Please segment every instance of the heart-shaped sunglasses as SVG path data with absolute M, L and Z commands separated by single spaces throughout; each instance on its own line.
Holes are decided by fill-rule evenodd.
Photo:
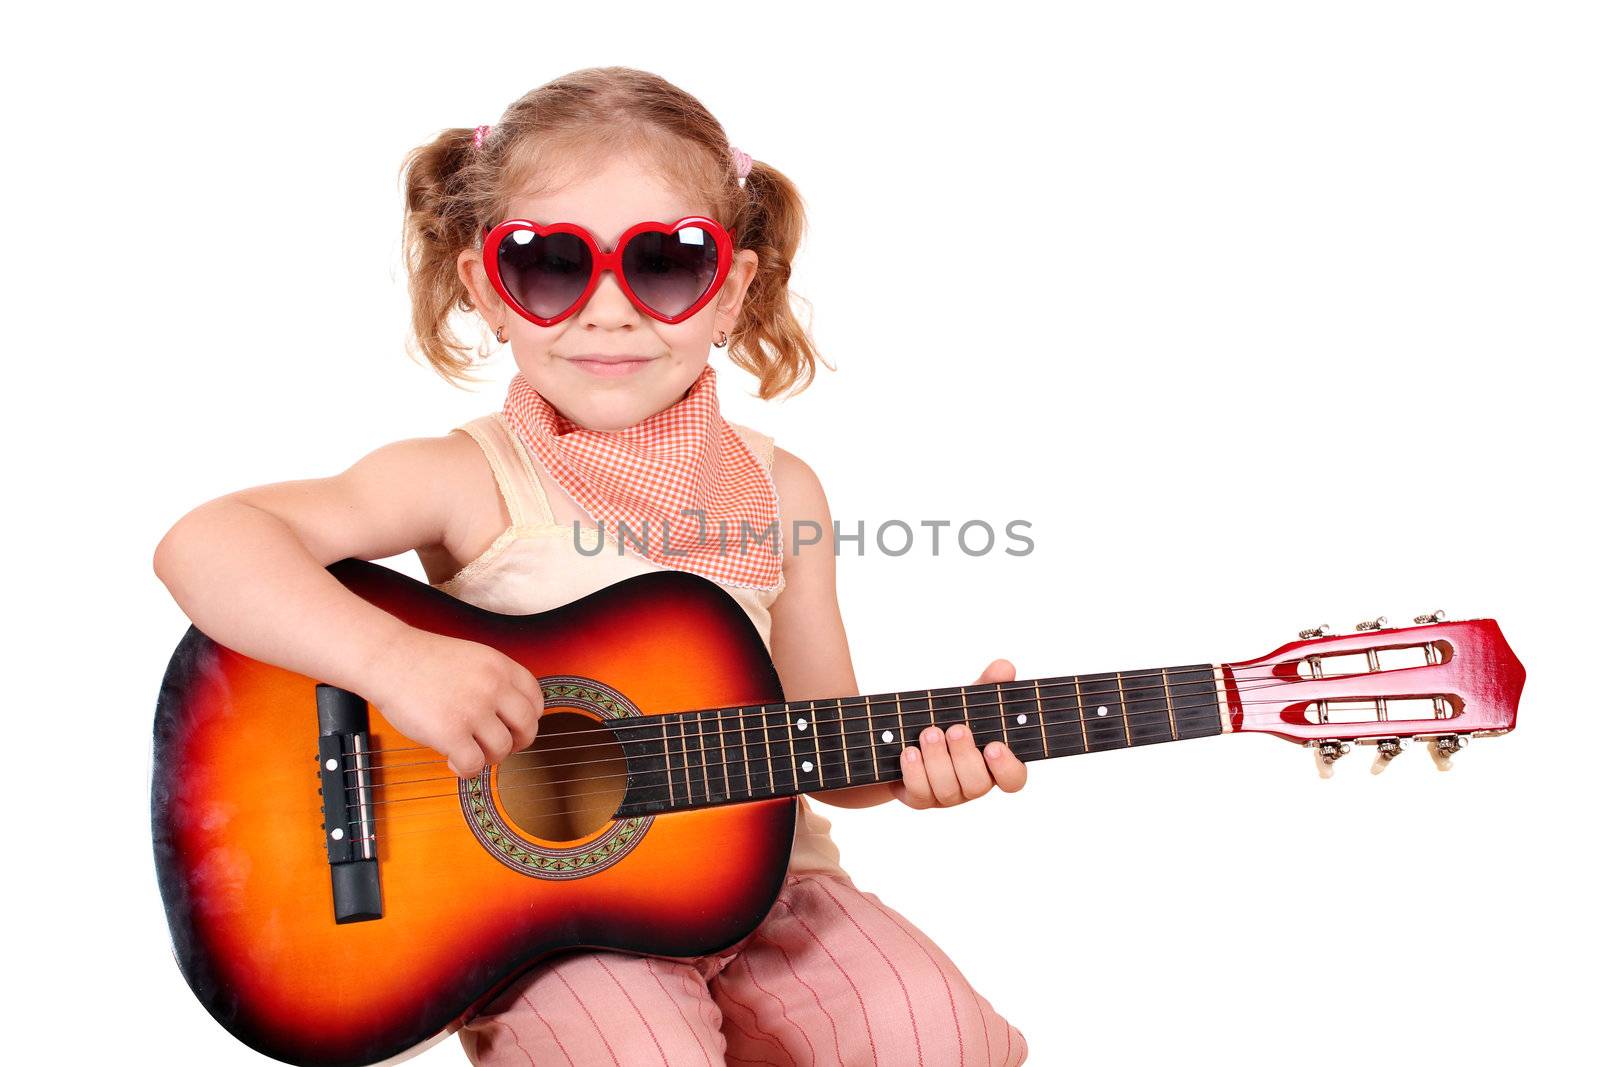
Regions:
M 483 263 L 494 290 L 521 316 L 541 326 L 551 326 L 571 315 L 591 297 L 603 272 L 610 270 L 631 302 L 649 316 L 671 325 L 689 318 L 709 302 L 727 276 L 732 260 L 733 236 L 714 220 L 704 216 L 688 216 L 670 224 L 651 221 L 636 223 L 621 236 L 614 250 L 604 251 L 585 228 L 568 222 L 546 226 L 524 219 L 510 219 L 484 231 Z

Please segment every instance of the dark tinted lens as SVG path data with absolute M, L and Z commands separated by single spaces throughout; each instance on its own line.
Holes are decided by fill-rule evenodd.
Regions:
M 592 260 L 587 245 L 575 234 L 559 233 L 541 237 L 528 229 L 510 232 L 502 241 L 498 250 L 498 264 L 502 283 L 523 309 L 541 318 L 553 318 L 570 308 L 582 293 L 591 276 Z
M 629 284 L 640 300 L 662 315 L 675 316 L 688 309 L 706 292 L 717 272 L 717 249 L 710 233 L 698 226 L 687 227 L 672 234 L 646 232 L 636 235 L 623 251 L 623 270 Z

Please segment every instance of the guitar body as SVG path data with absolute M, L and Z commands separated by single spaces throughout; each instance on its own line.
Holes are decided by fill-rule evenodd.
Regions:
M 365 1064 L 402 1055 L 457 1027 L 535 962 L 572 947 L 612 948 L 650 956 L 687 957 L 725 949 L 753 930 L 772 906 L 785 875 L 794 832 L 795 800 L 784 797 L 657 815 L 617 816 L 626 775 L 605 779 L 555 771 L 578 761 L 507 762 L 464 784 L 449 773 L 440 755 L 401 736 L 375 707 L 369 709 L 371 823 L 355 835 L 374 846 L 382 916 L 336 922 L 323 808 L 317 682 L 225 649 L 191 626 L 163 679 L 155 723 L 152 810 L 156 865 L 177 961 L 197 996 L 224 1027 L 262 1053 L 297 1064 Z M 689 573 L 666 571 L 630 578 L 549 613 L 517 617 L 480 610 L 381 565 L 345 559 L 329 569 L 347 588 L 415 627 L 491 645 L 524 665 L 545 685 L 546 712 L 531 756 L 547 740 L 598 757 L 615 738 L 603 724 L 692 709 L 781 701 L 780 683 L 760 637 L 739 605 L 712 583 Z

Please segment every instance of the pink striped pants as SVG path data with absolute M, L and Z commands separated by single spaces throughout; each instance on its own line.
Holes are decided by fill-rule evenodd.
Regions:
M 680 961 L 587 950 L 562 955 L 535 967 L 460 1031 L 460 1038 L 471 1063 L 484 1066 L 611 1065 L 616 1067 L 745 1064 L 814 1067 L 869 1064 L 955 1067 L 1021 1064 L 1028 1054 L 1025 1039 L 974 990 L 947 956 L 927 936 L 873 895 L 831 872 L 789 874 L 774 907 L 758 929 L 726 952 Z

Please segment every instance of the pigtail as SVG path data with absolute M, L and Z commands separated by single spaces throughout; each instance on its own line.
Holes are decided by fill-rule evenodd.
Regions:
M 745 199 L 737 227 L 739 246 L 755 251 L 759 259 L 757 272 L 745 294 L 744 304 L 728 348 L 730 360 L 760 380 L 759 396 L 764 400 L 789 390 L 798 393 L 812 382 L 819 356 L 807 329 L 796 319 L 791 301 L 804 303 L 810 319 L 811 304 L 788 290 L 791 266 L 806 228 L 803 199 L 794 185 L 781 171 L 754 160 L 743 187 Z
M 482 166 L 481 149 L 475 146 L 473 128 L 444 129 L 435 140 L 408 152 L 399 175 L 404 192 L 403 251 L 412 306 L 412 324 L 405 349 L 415 358 L 421 357 L 449 382 L 480 381 L 468 374 L 476 355 L 486 355 L 483 344 L 475 350 L 457 338 L 450 321 L 453 311 L 470 312 L 473 308 L 470 293 L 459 277 L 456 260 L 463 249 L 476 244 L 477 212 L 474 196 L 474 170 Z

